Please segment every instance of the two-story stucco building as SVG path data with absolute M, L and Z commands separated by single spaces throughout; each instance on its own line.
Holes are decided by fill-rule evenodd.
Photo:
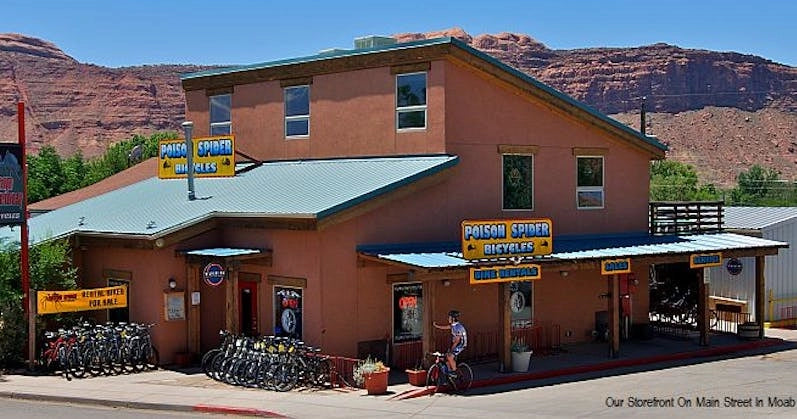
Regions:
M 194 137 L 234 134 L 239 164 L 234 178 L 196 178 L 196 200 L 186 199 L 186 180 L 152 178 L 32 219 L 33 241 L 54 237 L 72 237 L 83 287 L 129 284 L 129 319 L 157 323 L 153 333 L 165 363 L 177 352 L 202 352 L 216 345 L 221 327 L 252 334 L 283 334 L 298 337 L 331 353 L 352 356 L 369 353 L 397 364 L 411 364 L 447 338 L 433 332 L 432 321 L 445 322 L 447 310 L 458 309 L 468 329 L 470 356 L 507 356 L 510 336 L 524 337 L 540 348 L 593 340 L 603 324 L 609 330 L 612 352 L 618 352 L 621 327 L 648 323 L 648 275 L 651 264 L 686 262 L 696 253 L 723 252 L 723 257 L 771 255 L 784 243 L 726 234 L 660 237 L 648 235 L 649 161 L 663 158 L 667 147 L 455 39 L 443 38 L 401 44 L 387 43 L 367 48 L 328 51 L 313 56 L 185 74 L 182 81 Z M 470 268 L 513 264 L 505 259 L 464 260 L 460 245 L 463 220 L 514 220 L 550 220 L 553 241 L 551 254 L 514 261 L 537 264 L 540 278 L 530 282 L 470 284 Z M 164 295 L 183 296 L 186 315 L 166 321 L 164 317 Z M 203 273 L 214 263 L 224 271 L 220 281 L 203 280 Z M 614 260 L 626 264 L 621 273 L 601 272 L 602 262 Z

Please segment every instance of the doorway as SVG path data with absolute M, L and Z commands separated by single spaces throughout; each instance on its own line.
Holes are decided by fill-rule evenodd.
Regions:
M 239 302 L 239 318 L 240 332 L 247 336 L 258 336 L 258 329 L 257 282 L 251 281 L 238 281 Z

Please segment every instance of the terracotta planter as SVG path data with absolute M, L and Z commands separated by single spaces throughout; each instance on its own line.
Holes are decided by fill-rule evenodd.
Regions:
M 425 370 L 412 370 L 408 369 L 406 371 L 408 375 L 409 383 L 410 385 L 422 387 L 426 385 L 427 371 Z
M 383 371 L 369 373 L 364 375 L 365 385 L 366 390 L 368 395 L 374 395 L 385 394 L 387 391 L 388 376 L 389 372 L 389 367 Z

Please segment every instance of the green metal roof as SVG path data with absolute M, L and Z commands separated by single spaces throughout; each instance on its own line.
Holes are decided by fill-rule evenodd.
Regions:
M 487 54 L 472 47 L 460 40 L 450 37 L 442 37 L 364 49 L 336 50 L 332 52 L 248 65 L 234 66 L 191 73 L 181 74 L 181 80 L 186 80 L 206 77 L 210 77 L 239 72 L 243 72 L 325 60 L 331 60 L 346 57 L 378 53 L 397 50 L 409 49 L 448 44 L 455 46 L 477 57 L 558 99 L 582 110 L 617 129 L 632 135 L 642 141 L 663 151 L 669 150 L 667 146 L 659 141 L 654 137 L 650 137 L 610 117 L 582 102 L 541 82 L 533 77 Z
M 187 181 L 183 179 L 160 179 L 155 177 L 29 219 L 31 243 L 78 234 L 154 239 L 215 217 L 295 218 L 318 219 L 324 218 L 454 166 L 458 163 L 458 157 L 447 155 L 426 156 L 359 158 L 270 162 L 228 178 L 195 178 L 196 200 L 187 200 Z M 19 229 L 0 228 L 0 239 L 19 240 Z

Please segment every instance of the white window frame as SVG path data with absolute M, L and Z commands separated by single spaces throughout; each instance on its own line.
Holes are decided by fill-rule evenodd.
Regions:
M 605 208 L 605 157 L 602 155 L 578 155 L 576 158 L 576 194 L 575 196 L 577 209 L 582 210 L 597 210 Z M 601 186 L 578 186 L 578 160 L 581 158 L 601 158 Z M 601 206 L 580 206 L 579 201 L 579 192 L 601 192 Z
M 308 138 L 310 135 L 310 118 L 311 114 L 310 107 L 310 85 L 308 84 L 302 85 L 288 86 L 283 88 L 284 108 L 284 135 L 286 139 L 291 139 Z M 308 113 L 305 115 L 299 115 L 287 116 L 287 90 L 292 89 L 296 89 L 299 88 L 307 88 L 308 92 Z M 307 123 L 307 134 L 288 135 L 287 127 L 289 121 L 301 121 L 306 119 Z
M 231 122 L 232 112 L 232 95 L 228 93 L 226 94 L 214 95 L 209 97 L 209 121 L 213 120 L 211 113 L 212 113 L 213 106 L 212 102 L 214 98 L 225 96 L 230 96 L 230 119 L 226 121 L 222 122 L 210 122 L 210 129 L 209 133 L 212 135 L 226 135 L 224 134 L 213 133 L 214 128 L 227 127 L 227 136 L 232 134 Z
M 502 211 L 509 212 L 523 212 L 534 211 L 535 197 L 534 199 L 535 187 L 535 161 L 533 153 L 501 153 L 500 155 L 501 163 L 500 161 L 501 170 L 500 174 L 501 180 L 501 203 Z M 527 209 L 518 209 L 514 208 L 510 209 L 504 207 L 505 202 L 504 195 L 504 157 L 509 155 L 526 156 L 531 157 L 531 188 L 532 186 L 531 195 L 531 208 Z
M 428 114 L 427 110 L 428 102 L 428 72 L 424 71 L 415 72 L 396 74 L 394 90 L 395 100 L 395 125 L 397 132 L 420 131 L 426 130 L 428 123 Z M 426 92 L 425 103 L 424 105 L 417 105 L 400 107 L 398 104 L 398 87 L 399 83 L 398 81 L 400 77 L 405 76 L 417 75 L 418 74 L 424 74 Z M 400 113 L 422 111 L 424 112 L 424 127 L 414 127 L 400 128 L 399 123 L 400 119 L 399 117 Z

